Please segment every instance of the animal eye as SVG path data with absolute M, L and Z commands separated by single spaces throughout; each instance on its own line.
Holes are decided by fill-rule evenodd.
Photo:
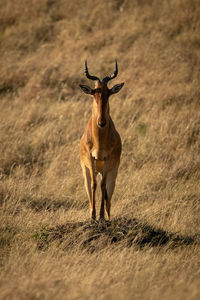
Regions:
M 101 88 L 96 88 L 95 91 L 95 93 L 101 93 L 102 89 L 101 91 Z

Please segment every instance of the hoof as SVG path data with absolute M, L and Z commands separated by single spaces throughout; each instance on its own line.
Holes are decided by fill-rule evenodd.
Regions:
M 92 215 L 91 214 L 90 219 L 92 222 L 96 221 L 96 215 Z
M 96 220 L 96 212 L 91 210 L 90 212 L 90 216 L 91 220 Z

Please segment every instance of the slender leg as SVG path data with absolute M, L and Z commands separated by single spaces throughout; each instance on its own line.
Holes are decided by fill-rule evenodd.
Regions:
M 90 208 L 91 210 L 91 200 L 92 196 L 91 187 L 91 181 L 89 169 L 83 164 L 81 164 L 83 176 L 84 178 L 84 182 L 85 186 L 89 201 Z
M 118 169 L 118 165 L 107 174 L 106 183 L 105 199 L 106 201 L 106 209 L 109 220 L 110 220 L 111 201 L 112 196 L 114 191 L 116 178 L 117 177 Z
M 104 204 L 106 197 L 107 193 L 106 192 L 106 178 L 105 175 L 102 179 L 101 184 L 102 198 L 101 202 L 100 215 L 100 219 L 104 219 Z
M 94 172 L 92 172 L 91 177 L 91 182 L 92 198 L 92 204 L 91 202 L 92 206 L 91 213 L 91 218 L 95 220 L 96 219 L 96 215 L 95 200 L 95 195 L 97 184 Z
M 89 201 L 90 211 L 90 216 L 92 219 L 96 219 L 95 199 L 96 183 L 96 181 L 95 174 L 93 174 L 92 170 L 91 170 L 83 164 L 81 164 L 82 170 L 83 173 L 85 186 Z

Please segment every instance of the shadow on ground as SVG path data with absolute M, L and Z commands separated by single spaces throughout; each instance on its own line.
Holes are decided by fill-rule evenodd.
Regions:
M 115 218 L 111 221 L 95 221 L 75 222 L 71 222 L 51 228 L 44 227 L 33 236 L 37 239 L 38 248 L 42 249 L 47 248 L 53 243 L 60 245 L 65 250 L 74 248 L 85 249 L 92 253 L 93 252 L 104 248 L 110 245 L 118 245 L 124 247 L 131 247 L 133 246 L 141 248 L 145 246 L 158 247 L 167 246 L 172 249 L 178 247 L 199 243 L 198 238 L 196 237 L 185 237 L 175 234 L 169 233 L 159 229 L 156 229 L 135 219 L 121 218 Z

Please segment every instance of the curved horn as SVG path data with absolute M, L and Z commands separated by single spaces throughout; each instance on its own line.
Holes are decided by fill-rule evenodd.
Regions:
M 87 64 L 87 60 L 85 60 L 85 73 L 87 78 L 95 81 L 100 81 L 100 79 L 99 78 L 95 76 L 91 76 L 88 71 Z
M 118 69 L 117 60 L 115 60 L 115 70 L 113 74 L 114 75 L 108 76 L 107 76 L 102 80 L 105 84 L 106 83 L 111 80 L 115 78 L 116 77 L 118 73 Z

